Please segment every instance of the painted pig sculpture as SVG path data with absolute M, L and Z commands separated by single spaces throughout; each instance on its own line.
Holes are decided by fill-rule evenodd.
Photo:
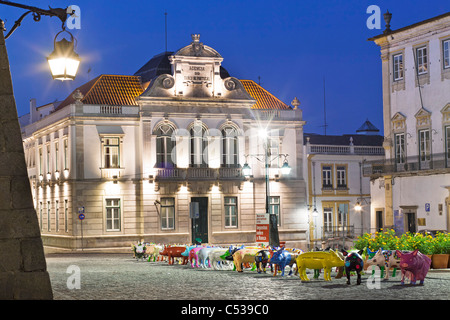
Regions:
M 269 261 L 269 263 L 274 264 L 275 266 L 273 275 L 276 276 L 277 272 L 277 269 L 280 268 L 281 272 L 281 276 L 284 276 L 285 267 L 288 266 L 290 267 L 290 271 L 288 275 L 291 275 L 293 270 L 293 266 L 296 265 L 296 261 L 301 252 L 297 251 L 292 251 L 294 250 L 289 251 L 283 248 L 281 248 L 274 251 L 273 252 Z M 296 273 L 299 270 L 297 269 Z
M 198 252 L 204 247 L 198 246 L 197 246 L 193 248 L 189 251 L 189 262 L 192 268 L 196 267 L 197 269 L 199 266 L 199 261 Z M 195 260 L 195 265 L 194 263 Z
M 257 272 L 259 273 L 264 272 L 265 274 L 266 270 L 266 267 L 269 262 L 272 271 L 272 264 L 270 264 L 269 261 L 271 256 L 269 250 L 265 249 L 258 251 L 256 255 L 255 256 L 255 262 L 257 266 Z
M 229 269 L 233 267 L 233 265 L 231 261 L 226 259 L 226 254 L 230 252 L 228 248 L 214 248 L 213 250 L 209 252 L 209 261 L 212 269 L 216 270 L 220 270 Z
M 244 248 L 236 251 L 233 255 L 233 260 L 235 265 L 238 272 L 243 272 L 243 264 L 254 263 L 256 254 L 261 250 L 261 248 L 251 247 L 246 247 Z
M 215 248 L 211 247 L 204 247 L 202 248 L 197 253 L 197 255 L 199 263 L 202 268 L 211 268 L 210 260 L 209 257 L 209 253 Z
M 361 272 L 363 271 L 364 265 L 364 261 L 361 255 L 363 253 L 363 249 L 357 252 L 348 252 L 344 250 L 342 252 L 345 257 L 345 271 L 347 279 L 347 284 L 350 284 L 350 275 L 351 271 L 355 271 L 357 274 L 357 285 L 361 285 Z
M 418 279 L 422 285 L 431 265 L 431 259 L 417 250 L 409 253 L 402 252 L 397 250 L 396 252 L 400 259 L 400 267 L 402 272 L 401 283 L 403 286 L 405 276 L 410 277 L 411 284 L 415 284 Z
M 168 263 L 169 265 L 173 265 L 174 263 L 174 258 L 177 257 L 182 257 L 182 253 L 186 250 L 186 246 L 165 246 L 159 253 L 160 255 L 167 256 L 168 258 Z
M 387 280 L 389 277 L 389 271 L 392 267 L 394 270 L 392 276 L 395 276 L 396 269 L 400 269 L 400 258 L 395 251 L 391 250 L 382 250 L 381 247 L 378 251 L 374 252 L 367 249 L 367 253 L 368 257 L 364 264 L 365 271 L 370 265 L 375 265 L 385 272 L 384 277 Z
M 298 256 L 296 261 L 299 274 L 301 281 L 310 281 L 306 274 L 306 269 L 324 269 L 324 281 L 331 281 L 331 277 L 330 275 L 332 267 L 344 267 L 344 261 L 338 254 L 338 253 L 330 249 L 329 252 L 321 252 L 323 251 L 315 252 L 307 252 L 303 253 Z

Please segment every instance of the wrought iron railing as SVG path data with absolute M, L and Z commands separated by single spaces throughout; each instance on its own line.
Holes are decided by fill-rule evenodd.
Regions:
M 450 157 L 446 154 L 441 153 L 439 154 L 433 154 L 426 156 L 413 156 L 400 159 L 383 159 L 363 162 L 363 176 L 369 176 L 407 172 L 415 172 L 425 170 L 439 170 L 450 171 Z

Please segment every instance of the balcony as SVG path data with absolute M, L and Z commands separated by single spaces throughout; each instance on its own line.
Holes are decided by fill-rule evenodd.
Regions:
M 242 168 L 225 168 L 227 167 L 219 168 L 214 168 L 190 167 L 188 168 L 160 168 L 156 169 L 156 179 L 164 181 L 165 180 L 217 180 L 225 180 L 242 179 Z
M 363 176 L 375 178 L 379 176 L 396 174 L 398 175 L 424 172 L 441 172 L 446 173 L 450 172 L 450 159 L 447 154 L 440 153 L 442 154 L 432 154 L 431 156 L 422 158 L 418 156 L 413 156 L 405 158 L 403 162 L 398 162 L 393 159 L 385 159 L 363 162 Z

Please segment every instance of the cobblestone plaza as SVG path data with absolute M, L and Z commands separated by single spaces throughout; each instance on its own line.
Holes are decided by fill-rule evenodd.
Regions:
M 288 300 L 361 300 L 448 300 L 450 296 L 450 273 L 448 269 L 430 270 L 423 285 L 400 285 L 400 274 L 379 282 L 380 286 L 376 288 L 375 282 L 366 273 L 362 278 L 362 285 L 356 285 L 356 277 L 351 277 L 351 285 L 347 285 L 345 278 L 335 279 L 336 272 L 332 272 L 332 282 L 325 282 L 322 275 L 315 281 L 312 273 L 308 274 L 311 280 L 309 283 L 302 282 L 297 275 L 273 277 L 269 268 L 265 274 L 247 269 L 242 274 L 235 271 L 218 271 L 210 269 L 192 268 L 188 265 L 169 265 L 165 262 L 136 261 L 131 254 L 52 254 L 47 256 L 47 265 L 51 280 L 55 300 L 200 300 L 204 301 L 219 300 L 241 301 Z M 68 289 L 74 283 L 70 278 L 76 275 L 75 268 L 78 272 L 79 288 Z

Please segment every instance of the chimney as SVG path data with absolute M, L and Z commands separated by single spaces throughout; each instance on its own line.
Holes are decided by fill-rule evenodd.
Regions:
M 31 124 L 36 121 L 37 116 L 36 103 L 36 99 L 34 98 L 32 99 L 30 99 L 30 115 L 29 120 L 30 124 Z

